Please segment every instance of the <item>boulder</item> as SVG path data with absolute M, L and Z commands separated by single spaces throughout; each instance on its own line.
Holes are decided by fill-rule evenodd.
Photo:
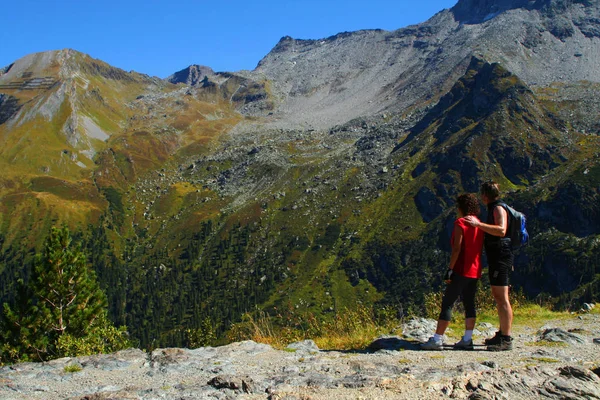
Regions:
M 421 342 L 425 342 L 435 331 L 437 325 L 437 321 L 429 319 L 423 318 L 415 318 L 402 325 L 402 333 L 403 337 L 420 341 Z
M 564 330 L 559 328 L 550 328 L 546 329 L 540 333 L 538 341 L 555 342 L 559 342 L 571 344 L 580 344 L 585 343 L 585 340 L 578 335 Z
M 377 351 L 386 350 L 390 351 L 411 350 L 420 350 L 419 344 L 414 341 L 409 341 L 401 338 L 397 336 L 381 336 L 376 339 L 366 348 L 370 351 Z
M 294 350 L 297 352 L 303 352 L 311 354 L 314 353 L 318 353 L 320 350 L 313 340 L 303 340 L 305 341 L 296 342 L 292 343 L 287 346 L 287 349 Z

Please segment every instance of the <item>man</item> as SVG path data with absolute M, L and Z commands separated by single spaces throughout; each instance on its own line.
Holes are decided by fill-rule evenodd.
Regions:
M 486 223 L 481 222 L 476 218 L 469 216 L 465 217 L 465 222 L 485 232 L 484 245 L 487 256 L 492 294 L 495 300 L 499 317 L 500 328 L 494 337 L 485 340 L 488 350 L 497 351 L 511 350 L 513 345 L 513 338 L 511 337 L 513 313 L 509 298 L 509 274 L 513 267 L 514 256 L 512 252 L 510 238 L 505 237 L 508 230 L 508 217 L 507 212 L 500 201 L 500 191 L 497 182 L 489 181 L 482 184 L 480 193 L 483 203 L 487 206 L 488 214 Z

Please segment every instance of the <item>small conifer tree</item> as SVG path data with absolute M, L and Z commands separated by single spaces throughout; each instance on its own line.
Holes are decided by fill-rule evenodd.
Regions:
M 107 318 L 107 298 L 98 285 L 94 271 L 88 266 L 86 258 L 79 244 L 73 243 L 68 228 L 53 228 L 44 245 L 43 252 L 36 257 L 32 276 L 26 288 L 21 281 L 21 289 L 16 307 L 12 308 L 5 302 L 4 307 L 4 317 L 0 334 L 3 343 L 0 354 L 5 361 L 38 361 L 64 356 L 72 356 L 119 350 L 130 346 L 124 327 L 117 330 Z

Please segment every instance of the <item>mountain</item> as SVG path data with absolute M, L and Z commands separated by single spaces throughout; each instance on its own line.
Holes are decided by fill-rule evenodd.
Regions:
M 72 50 L 31 54 L 5 68 L 0 76 L 0 290 L 2 301 L 14 300 L 17 277 L 28 277 L 32 256 L 50 226 L 65 223 L 78 231 L 109 300 L 111 318 L 118 324 L 127 324 L 133 337 L 146 347 L 186 344 L 186 329 L 199 329 L 207 319 L 222 338 L 244 312 L 260 310 L 282 318 L 330 318 L 357 303 L 394 305 L 400 314 L 421 309 L 427 294 L 441 287 L 441 271 L 449 259 L 448 230 L 454 218 L 454 198 L 463 191 L 476 192 L 481 182 L 492 177 L 508 192 L 508 201 L 527 214 L 533 243 L 518 253 L 513 282 L 529 296 L 565 306 L 597 298 L 600 287 L 597 241 L 600 230 L 600 168 L 598 164 L 600 100 L 599 1 L 487 1 L 461 0 L 451 9 L 441 11 L 426 22 L 394 31 L 373 30 L 343 33 L 317 41 L 283 37 L 253 71 L 219 72 L 195 64 L 163 80 L 119 69 Z
M 554 82 L 572 83 L 587 80 L 598 83 L 599 72 L 596 66 L 600 60 L 597 52 L 598 2 L 520 1 L 496 1 L 482 2 L 460 1 L 452 9 L 442 11 L 424 23 L 390 32 L 378 30 L 344 33 L 322 40 L 296 40 L 285 36 L 260 63 L 255 71 L 274 81 L 274 91 L 283 103 L 281 110 L 287 121 L 320 126 L 345 122 L 357 116 L 376 114 L 385 111 L 404 112 L 418 104 L 436 100 L 447 91 L 464 71 L 473 55 L 479 55 L 491 62 L 498 62 L 520 77 L 527 85 L 546 86 Z
M 175 84 L 182 83 L 193 86 L 197 85 L 206 79 L 215 76 L 215 72 L 209 67 L 204 66 L 200 65 L 192 65 L 182 70 L 177 72 L 165 79 L 168 81 Z

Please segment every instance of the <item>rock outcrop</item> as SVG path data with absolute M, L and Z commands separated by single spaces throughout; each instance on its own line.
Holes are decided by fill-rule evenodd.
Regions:
M 0 93 L 0 124 L 4 123 L 10 119 L 18 112 L 21 107 L 18 102 L 18 99 L 12 96 Z
M 132 349 L 113 354 L 75 358 L 64 358 L 41 364 L 31 363 L 12 365 L 0 369 L 0 397 L 8 399 L 153 399 L 157 398 L 272 399 L 347 399 L 365 396 L 371 399 L 441 399 L 445 398 L 476 399 L 516 398 L 525 399 L 600 399 L 600 371 L 594 369 L 598 345 L 592 343 L 592 336 L 600 334 L 600 319 L 598 315 L 588 314 L 571 320 L 550 322 L 539 335 L 521 326 L 514 351 L 499 353 L 485 352 L 483 346 L 477 346 L 475 351 L 452 351 L 432 352 L 420 351 L 414 337 L 431 334 L 435 321 L 417 319 L 405 324 L 406 336 L 379 338 L 366 350 L 346 351 L 322 351 L 311 341 L 293 343 L 284 350 L 276 350 L 267 345 L 247 341 L 214 348 L 210 347 L 191 350 L 174 348 L 158 349 L 150 353 Z M 563 343 L 555 346 L 545 345 L 551 340 Z M 577 334 L 569 333 L 577 326 Z M 561 327 L 549 328 L 556 323 Z
M 213 77 L 216 73 L 209 67 L 198 65 L 192 65 L 166 78 L 166 80 L 174 84 L 183 83 L 187 85 L 194 86 L 199 84 L 206 79 Z

